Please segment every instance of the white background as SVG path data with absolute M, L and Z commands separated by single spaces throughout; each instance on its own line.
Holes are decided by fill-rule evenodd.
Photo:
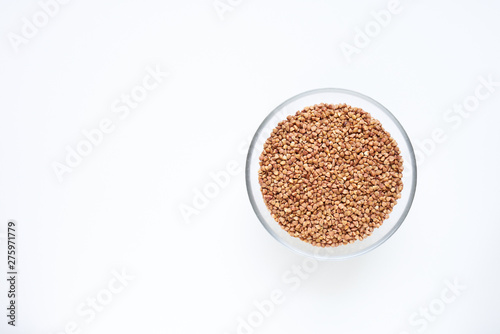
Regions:
M 374 20 L 371 12 L 387 8 L 388 1 L 232 1 L 232 9 L 219 16 L 211 1 L 72 1 L 64 5 L 36 34 L 16 49 L 9 40 L 10 33 L 21 35 L 24 17 L 30 19 L 41 10 L 37 1 L 0 1 L 0 6 L 0 229 L 0 333 L 8 333 L 324 333 L 496 333 L 500 332 L 499 303 L 500 220 L 498 212 L 500 121 L 500 86 L 470 114 L 456 123 L 443 119 L 449 109 L 474 95 L 480 76 L 500 82 L 500 3 L 496 1 L 428 1 L 401 0 L 400 10 L 371 42 L 348 60 L 339 48 L 342 42 L 353 44 L 357 31 Z M 394 236 L 373 252 L 345 262 L 323 262 L 297 282 L 292 266 L 302 266 L 305 259 L 280 245 L 261 227 L 248 201 L 244 181 L 244 146 L 267 114 L 285 99 L 307 90 L 323 87 L 349 88 L 372 97 L 392 111 L 406 129 L 416 149 L 441 128 L 447 140 L 431 145 L 419 165 L 417 193 L 409 216 Z M 9 218 L 18 221 L 19 274 L 17 327 L 7 326 L 7 299 L 5 231 Z M 115 129 L 59 183 L 52 163 L 65 161 L 67 145 L 74 148 L 84 138 L 81 131 L 95 129 L 105 117 L 114 121 Z M 112 103 L 141 83 L 149 68 L 158 67 L 170 74 L 125 120 L 113 112 Z M 182 205 L 191 206 L 197 190 L 202 190 L 211 180 L 210 173 L 225 170 L 229 161 L 241 167 L 214 199 L 186 221 L 179 211 Z M 134 277 L 90 320 L 75 311 L 90 298 L 111 296 L 106 290 L 117 271 Z M 238 329 L 239 322 L 255 313 L 255 301 L 267 300 L 276 288 L 284 292 L 284 299 L 256 328 Z M 426 308 L 443 305 L 438 299 L 453 279 L 466 286 L 440 314 L 415 326 L 410 319 Z

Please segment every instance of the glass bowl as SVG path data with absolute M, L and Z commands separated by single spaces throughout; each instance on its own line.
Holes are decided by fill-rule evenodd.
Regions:
M 256 132 L 250 146 L 246 163 L 246 182 L 249 199 L 258 218 L 267 231 L 278 241 L 289 248 L 301 254 L 323 260 L 341 260 L 357 256 L 371 251 L 386 241 L 400 227 L 408 213 L 415 195 L 417 175 L 416 162 L 413 148 L 407 134 L 402 126 L 392 113 L 379 103 L 371 98 L 357 92 L 344 89 L 330 88 L 323 88 L 305 92 L 288 99 L 272 111 L 264 120 Z M 336 104 L 345 104 L 362 109 L 380 121 L 385 130 L 389 132 L 396 141 L 400 149 L 403 160 L 404 169 L 402 178 L 403 188 L 401 195 L 389 216 L 383 223 L 381 227 L 375 229 L 372 234 L 363 240 L 358 240 L 353 243 L 336 247 L 324 247 L 315 246 L 290 235 L 274 220 L 265 204 L 258 179 L 259 158 L 263 150 L 263 145 L 279 122 L 308 106 L 312 106 L 319 103 Z

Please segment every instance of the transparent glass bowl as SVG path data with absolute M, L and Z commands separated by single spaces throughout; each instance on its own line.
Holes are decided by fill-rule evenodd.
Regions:
M 417 176 L 416 161 L 412 145 L 404 129 L 392 113 L 376 101 L 360 93 L 344 89 L 325 88 L 305 92 L 288 99 L 272 111 L 264 120 L 253 137 L 249 150 L 246 163 L 246 181 L 249 198 L 257 217 L 269 233 L 282 244 L 301 254 L 324 260 L 342 260 L 363 254 L 374 249 L 386 241 L 401 225 L 409 211 L 415 194 Z M 312 106 L 319 103 L 338 104 L 345 104 L 362 109 L 380 121 L 385 130 L 389 132 L 398 144 L 404 162 L 403 181 L 403 188 L 400 198 L 390 214 L 389 218 L 384 221 L 381 227 L 375 229 L 371 235 L 363 240 L 358 240 L 351 244 L 325 248 L 312 245 L 295 237 L 290 236 L 272 217 L 264 201 L 258 180 L 259 158 L 263 150 L 263 145 L 279 122 L 308 106 Z

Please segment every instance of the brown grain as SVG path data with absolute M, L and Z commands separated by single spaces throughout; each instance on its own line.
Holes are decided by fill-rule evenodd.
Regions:
M 375 228 L 380 227 L 389 214 L 399 198 L 403 187 L 402 180 L 403 163 L 397 143 L 381 125 L 379 121 L 363 110 L 346 105 L 319 104 L 305 109 L 279 123 L 265 143 L 260 159 L 259 181 L 264 200 L 274 219 L 291 235 L 316 246 L 331 247 L 348 244 L 371 235 Z

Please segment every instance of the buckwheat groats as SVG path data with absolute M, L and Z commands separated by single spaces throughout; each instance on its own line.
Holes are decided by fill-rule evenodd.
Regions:
M 278 124 L 265 143 L 260 159 L 259 181 L 264 200 L 273 217 L 289 234 L 315 246 L 332 247 L 343 245 L 366 238 L 387 219 L 398 199 L 403 188 L 402 180 L 403 162 L 397 143 L 375 118 L 361 109 L 345 105 L 320 104 L 305 108 Z

